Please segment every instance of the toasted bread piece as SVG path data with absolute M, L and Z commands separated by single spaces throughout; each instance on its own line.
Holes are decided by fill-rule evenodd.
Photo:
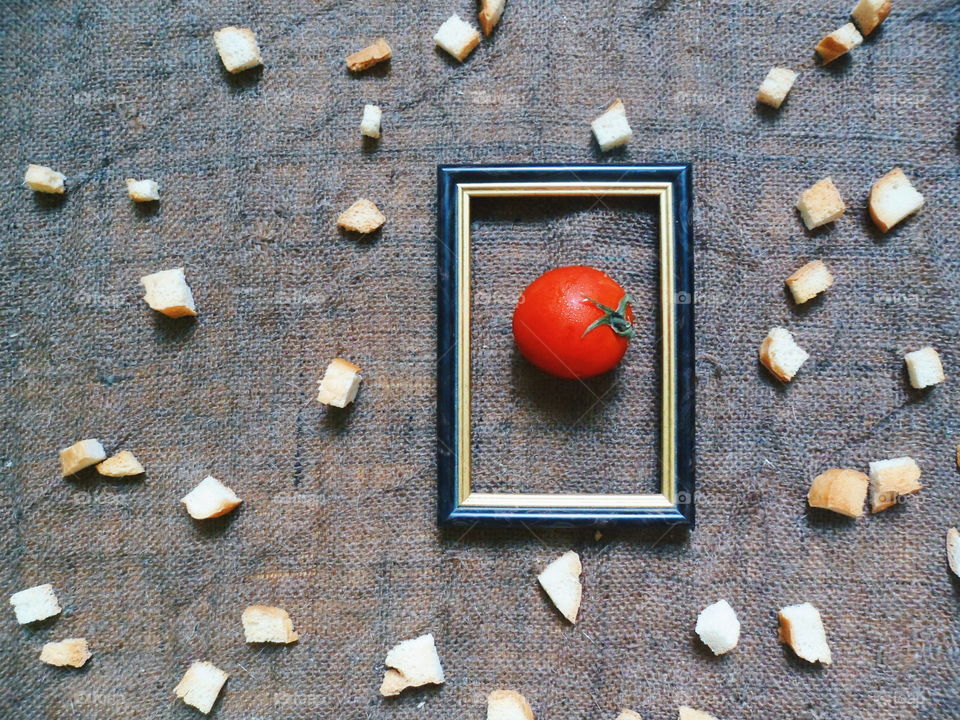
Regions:
M 436 44 L 460 62 L 464 61 L 479 43 L 480 39 L 480 34 L 475 28 L 455 14 L 454 14 L 441 25 L 434 37 Z
M 792 88 L 797 76 L 796 72 L 787 68 L 773 67 L 768 73 L 760 87 L 757 96 L 757 101 L 774 108 L 779 108 Z
M 65 175 L 45 166 L 29 164 L 24 177 L 24 183 L 34 191 L 50 194 L 65 194 Z
M 960 578 L 960 531 L 956 528 L 951 528 L 947 531 L 946 540 L 946 544 L 948 564 L 952 572 Z
M 735 648 L 738 643 L 740 635 L 740 623 L 734 610 L 724 598 L 719 601 L 708 606 L 699 614 L 695 629 L 702 642 L 708 646 L 716 656 L 724 654 Z
M 342 408 L 354 401 L 358 391 L 362 377 L 358 366 L 342 358 L 335 358 L 328 366 L 321 381 L 317 399 L 320 403 Z
M 919 350 L 905 354 L 905 359 L 911 384 L 915 389 L 920 389 L 941 383 L 945 380 L 943 368 L 939 355 L 933 347 L 927 346 Z
M 627 144 L 630 140 L 633 134 L 626 117 L 624 103 L 618 98 L 609 106 L 607 110 L 592 122 L 591 127 L 600 149 L 604 151 Z
M 820 260 L 816 260 L 804 265 L 787 278 L 786 283 L 796 303 L 803 304 L 830 287 L 834 283 L 834 278 L 824 263 Z
M 490 36 L 494 28 L 498 23 L 504 10 L 506 0 L 480 0 L 481 9 L 478 15 L 479 22 L 485 36 Z
M 14 593 L 10 598 L 9 602 L 13 606 L 18 623 L 25 624 L 36 622 L 57 615 L 62 611 L 51 584 L 43 584 Z
M 103 476 L 112 477 L 125 477 L 138 475 L 145 472 L 144 467 L 130 451 L 123 450 L 102 462 L 96 465 L 97 472 Z
M 386 218 L 374 203 L 366 199 L 360 199 L 339 215 L 337 222 L 338 226 L 346 230 L 365 234 L 373 232 L 379 228 L 386 222 Z
M 806 601 L 805 603 L 782 608 L 778 613 L 780 641 L 789 645 L 797 656 L 812 663 L 831 664 L 832 658 L 820 612 L 816 607 Z
M 188 513 L 195 519 L 206 519 L 219 517 L 228 513 L 241 504 L 242 500 L 228 487 L 219 480 L 212 476 L 208 476 L 180 501 L 185 504 Z
M 487 720 L 534 720 L 534 715 L 532 709 L 524 696 L 517 692 L 510 690 L 494 690 L 487 696 Z
M 131 178 L 127 178 L 126 182 L 128 194 L 131 199 L 136 202 L 150 202 L 159 200 L 159 187 L 156 181 L 148 179 L 142 180 L 138 180 Z
M 917 212 L 924 204 L 924 197 L 912 185 L 900 167 L 896 167 L 876 181 L 871 189 L 869 197 L 869 212 L 875 224 L 885 233 L 908 216 Z
M 832 468 L 819 475 L 813 480 L 808 495 L 808 502 L 811 507 L 822 508 L 853 518 L 862 517 L 869 484 L 869 477 L 861 472 L 852 469 Z
M 259 605 L 251 605 L 244 610 L 241 618 L 247 643 L 277 643 L 288 644 L 298 640 L 298 634 L 294 632 L 291 618 L 286 611 L 278 607 Z
M 380 107 L 373 105 L 368 104 L 364 105 L 361 123 L 360 127 L 362 135 L 377 139 L 381 138 L 381 125 L 382 111 Z
M 916 462 L 910 456 L 880 461 L 870 462 L 869 473 L 871 485 L 871 508 L 873 513 L 883 511 L 897 504 L 899 497 L 903 495 L 915 493 L 923 488 L 919 481 L 922 472 Z
M 354 72 L 360 72 L 389 59 L 392 57 L 392 49 L 384 38 L 379 38 L 372 44 L 350 55 L 346 59 L 346 63 L 349 69 Z
M 154 310 L 170 317 L 175 318 L 197 315 L 195 304 L 191 289 L 186 282 L 183 268 L 170 269 L 141 277 L 140 281 L 145 289 L 144 301 Z
M 190 667 L 174 690 L 175 694 L 183 700 L 183 702 L 196 708 L 205 714 L 209 713 L 229 675 L 209 662 L 203 661 L 195 661 Z
M 84 638 L 72 638 L 57 642 L 46 643 L 42 648 L 39 658 L 44 663 L 56 666 L 82 667 L 91 656 L 87 642 Z
M 61 464 L 62 475 L 66 477 L 97 463 L 103 461 L 106 457 L 106 452 L 98 439 L 86 439 L 78 442 L 71 446 L 60 451 L 59 456 Z
M 759 350 L 759 358 L 762 364 L 775 376 L 783 382 L 789 382 L 804 363 L 809 358 L 809 354 L 797 345 L 789 331 L 783 328 L 776 327 L 771 329 L 767 336 L 762 343 Z
M 852 11 L 851 16 L 858 27 L 862 35 L 866 36 L 873 32 L 888 16 L 891 10 L 892 4 L 891 0 L 860 0 Z
M 396 696 L 405 689 L 430 684 L 441 684 L 445 682 L 443 671 L 432 634 L 426 634 L 416 638 L 403 641 L 391 649 L 386 656 L 385 664 L 388 668 L 379 692 L 384 696 Z
M 640 714 L 630 709 L 622 709 L 616 720 L 643 720 L 642 716 L 638 715 Z
M 575 624 L 582 597 L 582 586 L 579 579 L 582 569 L 581 561 L 577 553 L 573 551 L 568 551 L 559 558 L 551 562 L 538 576 L 538 581 L 556 607 L 569 622 Z
M 822 39 L 816 47 L 816 51 L 819 55 L 824 66 L 858 46 L 863 43 L 863 38 L 856 28 L 853 23 L 847 23 Z
M 214 32 L 213 36 L 217 50 L 227 71 L 231 73 L 238 73 L 248 69 L 262 65 L 262 60 L 255 34 L 251 29 L 233 26 L 229 26 Z
M 696 710 L 688 706 L 681 706 L 679 709 L 679 720 L 716 720 L 718 719 L 714 716 L 702 711 Z
M 838 190 L 829 176 L 821 180 L 801 193 L 796 206 L 808 230 L 815 228 L 834 221 L 844 213 L 846 208 Z

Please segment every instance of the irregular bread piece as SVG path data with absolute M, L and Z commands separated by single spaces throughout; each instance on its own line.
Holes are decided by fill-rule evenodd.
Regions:
M 797 656 L 812 663 L 819 661 L 824 664 L 831 664 L 832 660 L 831 652 L 828 646 L 824 627 L 819 610 L 808 602 L 785 607 L 778 612 L 780 641 L 789 645 Z
M 106 452 L 98 439 L 86 439 L 78 442 L 71 446 L 60 451 L 59 456 L 61 464 L 62 475 L 66 477 L 106 459 Z
M 140 281 L 145 289 L 144 301 L 154 310 L 173 318 L 197 315 L 195 304 L 191 289 L 186 282 L 183 267 L 155 273 L 141 277 Z
M 919 350 L 905 354 L 905 359 L 911 384 L 913 388 L 920 389 L 935 385 L 945 380 L 943 368 L 939 355 L 933 347 L 928 346 Z
M 443 671 L 432 634 L 426 634 L 416 638 L 403 641 L 391 649 L 387 654 L 385 664 L 388 668 L 379 692 L 384 696 L 396 696 L 406 688 L 422 686 L 428 684 L 442 684 L 445 680 Z
M 869 484 L 869 477 L 856 469 L 832 468 L 819 475 L 813 480 L 808 495 L 808 502 L 811 507 L 822 508 L 853 518 L 862 517 Z
M 947 532 L 946 539 L 946 543 L 948 563 L 951 571 L 960 578 L 960 531 L 956 528 L 950 528 Z
M 125 477 L 138 475 L 145 472 L 144 467 L 131 452 L 125 450 L 119 452 L 111 457 L 100 463 L 96 467 L 99 474 L 109 477 Z
M 374 203 L 366 199 L 360 199 L 339 215 L 337 222 L 338 226 L 346 230 L 365 234 L 373 232 L 385 224 L 386 218 Z
M 582 586 L 579 580 L 582 569 L 581 561 L 577 553 L 573 551 L 568 551 L 559 558 L 550 563 L 538 576 L 538 581 L 556 607 L 569 622 L 575 623 L 582 598 Z
M 277 643 L 288 644 L 298 640 L 298 634 L 293 631 L 293 625 L 288 613 L 284 610 L 278 607 L 259 605 L 253 605 L 246 608 L 242 614 L 242 621 L 246 643 Z
M 625 108 L 622 102 L 618 97 L 608 108 L 604 113 L 591 122 L 591 127 L 600 149 L 604 151 L 627 144 L 630 140 L 633 134 L 626 117 Z
M 485 36 L 490 36 L 494 28 L 498 23 L 504 10 L 506 0 L 480 0 L 481 5 L 481 9 L 478 15 L 479 22 L 483 31 Z
M 188 512 L 194 519 L 206 519 L 219 517 L 228 513 L 241 504 L 242 500 L 228 487 L 223 485 L 221 481 L 212 476 L 208 476 L 181 500 L 185 505 Z
M 354 401 L 358 391 L 362 377 L 358 366 L 342 358 L 335 358 L 328 366 L 321 381 L 317 399 L 321 403 L 341 408 Z
M 826 177 L 801 193 L 796 205 L 808 230 L 824 225 L 837 219 L 845 212 L 846 207 L 838 191 L 831 178 Z
M 39 658 L 42 662 L 56 666 L 82 667 L 91 656 L 87 642 L 84 638 L 72 638 L 57 642 L 46 643 L 42 648 Z
M 639 713 L 629 709 L 622 709 L 616 720 L 643 720 Z
M 19 624 L 26 624 L 36 622 L 57 615 L 62 611 L 51 584 L 45 584 L 26 589 L 15 593 L 10 598 L 10 603 L 13 607 Z
M 226 69 L 231 73 L 238 73 L 248 69 L 262 65 L 262 59 L 254 32 L 250 29 L 233 26 L 229 26 L 214 32 L 213 36 L 217 50 Z
M 914 493 L 922 489 L 919 479 L 921 475 L 921 470 L 915 461 L 909 457 L 902 457 L 893 459 L 871 462 L 869 466 L 869 473 L 871 484 L 871 500 L 872 512 L 876 513 L 887 509 L 897 504 L 898 498 L 902 495 Z
M 796 72 L 787 68 L 773 67 L 768 73 L 760 87 L 757 96 L 757 101 L 774 108 L 779 108 L 792 88 L 797 76 Z
M 740 635 L 740 623 L 734 610 L 724 598 L 719 601 L 708 606 L 699 614 L 695 629 L 702 642 L 708 646 L 716 656 L 726 653 L 735 648 L 738 643 Z
M 126 183 L 129 197 L 136 202 L 150 202 L 159 200 L 159 189 L 156 181 L 148 179 L 142 180 L 138 180 L 131 178 L 127 178 Z
M 900 167 L 896 167 L 876 181 L 871 189 L 868 202 L 870 215 L 874 222 L 884 233 L 907 217 L 921 209 L 924 204 L 924 197 L 912 185 Z
M 783 382 L 789 382 L 804 363 L 809 358 L 809 354 L 797 345 L 789 331 L 783 328 L 776 327 L 771 329 L 767 336 L 762 343 L 759 350 L 759 358 L 762 364 L 774 375 Z
M 717 718 L 705 712 L 694 709 L 688 706 L 681 706 L 679 709 L 679 720 L 717 720 Z
M 494 690 L 487 696 L 487 720 L 534 720 L 534 715 L 532 709 L 524 696 L 517 692 L 510 690 Z
M 454 14 L 441 25 L 434 37 L 436 44 L 462 63 L 478 44 L 480 40 L 480 33 L 468 23 L 461 19 L 458 15 Z
M 372 44 L 350 55 L 346 59 L 346 63 L 349 69 L 354 72 L 359 72 L 369 68 L 392 57 L 392 49 L 384 38 L 380 38 Z
M 822 39 L 816 47 L 816 51 L 820 56 L 823 64 L 826 65 L 863 43 L 863 38 L 856 28 L 853 23 L 847 23 Z
M 37 192 L 41 192 L 51 194 L 65 194 L 65 175 L 45 166 L 29 164 L 24 177 L 25 184 L 33 190 Z
M 360 127 L 362 135 L 377 139 L 381 137 L 381 123 L 382 111 L 380 107 L 374 105 L 366 104 L 364 108 Z
M 183 700 L 183 702 L 196 708 L 205 714 L 209 713 L 229 675 L 209 662 L 203 661 L 195 661 L 190 667 L 174 690 L 175 694 Z
M 860 0 L 850 14 L 863 36 L 868 35 L 886 19 L 891 10 L 892 4 L 891 0 Z
M 816 260 L 804 265 L 787 278 L 786 283 L 791 292 L 796 303 L 801 304 L 806 302 L 830 287 L 834 283 L 834 278 L 824 263 L 820 260 Z

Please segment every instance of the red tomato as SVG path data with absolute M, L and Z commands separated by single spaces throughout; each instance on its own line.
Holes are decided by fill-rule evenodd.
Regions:
M 548 271 L 532 282 L 521 295 L 513 315 L 513 331 L 516 344 L 522 355 L 537 367 L 553 375 L 564 378 L 586 378 L 612 370 L 621 360 L 633 335 L 631 298 L 618 283 L 601 271 L 587 266 L 567 266 Z

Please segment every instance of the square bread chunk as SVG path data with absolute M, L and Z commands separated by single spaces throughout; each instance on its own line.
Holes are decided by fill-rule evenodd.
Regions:
M 127 477 L 139 475 L 145 472 L 144 467 L 131 452 L 125 450 L 119 452 L 96 466 L 97 472 L 101 475 L 108 477 Z
M 374 105 L 366 104 L 363 109 L 363 113 L 360 127 L 362 135 L 377 139 L 381 137 L 381 125 L 382 111 L 380 107 Z
M 863 38 L 856 28 L 853 23 L 848 23 L 826 36 L 816 45 L 816 52 L 820 55 L 823 65 L 828 64 L 858 46 L 863 43 Z
M 262 65 L 262 60 L 259 47 L 254 32 L 250 29 L 233 26 L 229 26 L 216 31 L 213 35 L 216 47 L 223 63 L 229 73 L 238 73 L 248 69 Z
M 219 480 L 212 476 L 208 476 L 188 494 L 181 499 L 191 517 L 198 520 L 219 517 L 230 512 L 242 503 L 242 499 L 237 496 L 233 491 Z
M 630 140 L 633 134 L 626 117 L 624 103 L 618 98 L 610 105 L 606 111 L 592 122 L 591 127 L 600 149 L 604 151 L 627 144 Z
M 24 177 L 25 184 L 33 190 L 39 192 L 50 194 L 65 194 L 65 175 L 47 167 L 33 164 L 29 164 Z
M 853 518 L 862 517 L 869 484 L 869 477 L 861 472 L 852 469 L 834 468 L 826 471 L 815 478 L 808 493 L 808 501 L 811 507 L 826 509 Z
M 925 197 L 914 188 L 900 167 L 896 167 L 875 182 L 871 189 L 869 197 L 869 210 L 871 217 L 880 230 L 887 232 L 894 226 L 923 207 Z
M 824 225 L 837 219 L 845 212 L 846 207 L 837 188 L 833 183 L 831 177 L 826 177 L 801 193 L 796 205 L 808 230 Z
M 943 367 L 938 352 L 932 347 L 927 346 L 919 350 L 905 354 L 905 360 L 911 385 L 916 389 L 921 389 L 944 382 L 945 378 Z
M 806 302 L 830 287 L 835 280 L 824 263 L 818 259 L 803 266 L 786 279 L 786 283 L 796 303 L 801 304 Z
M 387 654 L 385 661 L 387 668 L 380 690 L 381 696 L 398 696 L 404 689 L 431 684 L 444 684 L 445 678 L 432 633 L 403 641 L 391 649 Z
M 616 720 L 643 720 L 642 716 L 638 715 L 640 714 L 630 709 L 622 709 L 618 716 L 617 716 Z
M 436 44 L 460 62 L 464 61 L 478 44 L 480 40 L 480 32 L 462 19 L 455 13 L 447 19 L 440 27 L 434 37 Z
M 346 63 L 350 71 L 355 72 L 359 72 L 367 69 L 375 65 L 390 59 L 392 56 L 392 49 L 384 38 L 379 38 L 372 44 L 346 57 Z
M 84 638 L 72 638 L 57 642 L 46 643 L 42 648 L 39 659 L 44 663 L 56 666 L 82 667 L 91 656 L 87 642 Z
M 145 289 L 144 301 L 154 310 L 172 318 L 197 315 L 195 304 L 191 289 L 186 282 L 183 268 L 177 268 L 140 277 L 140 281 Z
M 780 641 L 789 645 L 797 656 L 811 663 L 831 664 L 832 658 L 820 612 L 815 606 L 808 602 L 783 608 L 778 612 Z
M 511 690 L 495 690 L 487 695 L 487 720 L 534 720 L 534 715 L 531 707 L 523 695 Z
M 679 720 L 716 720 L 718 719 L 714 716 L 702 711 L 694 709 L 688 706 L 681 706 L 679 709 Z
M 873 513 L 877 513 L 896 505 L 900 496 L 915 493 L 923 488 L 919 481 L 922 472 L 916 462 L 911 457 L 902 457 L 893 459 L 871 462 L 869 466 L 869 473 L 871 485 L 871 504 Z
M 582 597 L 582 586 L 579 578 L 582 572 L 582 565 L 578 554 L 573 551 L 568 551 L 560 557 L 550 563 L 546 567 L 538 576 L 538 581 L 554 605 L 570 623 L 576 623 L 578 613 Z
M 762 364 L 775 376 L 783 382 L 789 382 L 809 357 L 809 354 L 797 345 L 791 333 L 784 328 L 774 327 L 762 343 L 759 350 L 759 358 Z
M 328 366 L 321 381 L 317 400 L 323 404 L 343 408 L 355 400 L 362 378 L 358 366 L 342 358 L 335 358 Z
M 131 178 L 127 178 L 126 183 L 129 197 L 136 202 L 150 202 L 159 200 L 159 187 L 156 181 L 148 179 L 142 180 L 138 180 Z
M 209 713 L 229 675 L 209 662 L 203 661 L 195 661 L 190 667 L 174 690 L 175 694 L 183 700 L 183 702 L 196 708 L 205 714 Z
M 948 562 L 951 571 L 960 578 L 960 531 L 956 528 L 950 528 L 947 533 L 946 540 L 946 546 Z
M 792 88 L 798 74 L 787 68 L 773 67 L 768 73 L 760 87 L 757 96 L 757 101 L 774 108 L 779 108 Z
M 40 621 L 59 614 L 62 610 L 59 604 L 51 584 L 43 584 L 14 593 L 10 598 L 10 603 L 13 607 L 17 620 L 19 624 L 26 624 Z
M 98 439 L 86 439 L 78 442 L 71 446 L 60 451 L 59 455 L 62 475 L 66 477 L 74 474 L 88 467 L 106 459 L 106 452 Z
M 860 0 L 850 14 L 863 36 L 870 35 L 887 17 L 891 10 L 892 4 L 891 0 Z
M 360 199 L 339 215 L 337 222 L 338 226 L 349 231 L 365 234 L 373 232 L 380 228 L 387 219 L 374 203 L 366 199 Z
M 481 4 L 481 9 L 478 15 L 479 22 L 483 31 L 485 36 L 490 36 L 494 28 L 498 23 L 504 10 L 506 0 L 480 0 Z
M 721 600 L 707 607 L 699 614 L 695 629 L 702 642 L 708 646 L 715 655 L 725 654 L 737 646 L 740 635 L 740 623 L 734 610 L 725 599 Z
M 244 610 L 241 618 L 247 643 L 277 643 L 286 644 L 294 642 L 298 639 L 298 634 L 293 631 L 293 625 L 288 613 L 284 610 L 278 607 L 259 605 L 251 605 Z

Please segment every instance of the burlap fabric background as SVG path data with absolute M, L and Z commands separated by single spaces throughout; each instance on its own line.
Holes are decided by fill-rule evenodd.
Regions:
M 847 1 L 563 3 L 510 0 L 497 34 L 461 66 L 432 49 L 431 35 L 451 11 L 474 17 L 471 3 L 203 2 L 6 2 L 2 3 L 3 432 L 0 589 L 5 593 L 53 582 L 65 611 L 53 621 L 25 629 L 6 610 L 0 657 L 2 718 L 196 718 L 171 692 L 192 659 L 209 659 L 232 674 L 213 714 L 221 718 L 481 718 L 489 690 L 512 687 L 528 696 L 539 718 L 612 718 L 622 705 L 665 720 L 686 702 L 725 718 L 894 719 L 960 717 L 959 585 L 948 576 L 942 550 L 945 529 L 960 522 L 960 484 L 954 462 L 958 368 L 958 7 L 952 0 L 899 3 L 879 34 L 830 70 L 814 67 L 815 40 L 846 21 Z M 593 161 L 691 161 L 695 169 L 698 329 L 698 526 L 687 538 L 614 532 L 439 532 L 435 525 L 435 165 L 439 163 Z M 505 327 L 517 289 L 534 273 L 561 262 L 588 261 L 610 270 L 641 297 L 651 298 L 651 222 L 642 207 L 491 206 L 477 221 L 477 299 L 478 478 L 489 487 L 631 487 L 650 480 L 651 362 L 638 342 L 601 404 L 565 396 L 517 363 Z M 805 510 L 804 493 L 816 472 L 906 454 L 922 464 L 926 488 L 895 511 L 853 522 Z M 399 640 L 433 631 L 448 677 L 446 685 L 384 702 L 377 694 L 385 651 Z M 62 480 L 55 451 L 90 435 L 135 452 L 149 470 L 143 481 Z M 776 641 L 776 608 L 809 599 L 822 609 L 836 662 L 824 669 L 798 661 Z M 921 214 L 885 236 L 873 230 L 864 205 L 871 182 L 900 164 L 929 200 Z M 563 623 L 535 585 L 537 569 L 570 547 L 583 557 L 585 606 L 575 628 Z M 144 273 L 184 265 L 201 313 L 196 322 L 168 321 L 146 309 L 137 280 Z M 813 357 L 787 389 L 772 381 L 755 361 L 758 342 L 776 324 L 788 326 Z M 733 655 L 716 660 L 693 637 L 696 612 L 723 596 L 741 613 L 743 640 Z M 254 601 L 284 606 L 302 637 L 290 648 L 244 645 L 239 612 Z M 178 500 L 208 472 L 223 478 L 246 500 L 237 513 L 211 524 L 191 522 Z M 232 22 L 256 29 L 267 67 L 236 79 L 223 72 L 210 32 Z M 798 192 L 827 174 L 835 179 L 850 209 L 833 227 L 808 234 L 792 209 Z M 356 406 L 329 412 L 312 399 L 327 360 L 342 353 L 362 366 L 365 380 Z M 796 310 L 783 292 L 783 278 L 816 256 L 826 260 L 838 280 L 824 299 Z M 587 124 L 616 96 L 624 98 L 635 135 L 627 150 L 600 156 Z M 908 389 L 901 355 L 928 342 L 941 350 L 949 381 L 925 394 Z M 360 241 L 336 232 L 335 215 L 361 195 L 376 201 L 390 219 L 378 236 Z M 803 70 L 782 113 L 757 111 L 752 96 L 775 62 Z M 36 660 L 44 641 L 88 637 L 95 657 L 80 671 L 51 668 Z M 395 47 L 392 65 L 356 78 L 346 74 L 342 57 L 381 34 Z M 35 196 L 19 183 L 28 161 L 66 172 L 70 191 L 62 203 Z M 157 178 L 163 196 L 158 211 L 142 212 L 124 196 L 127 176 Z M 364 101 L 384 106 L 384 138 L 364 147 L 356 130 Z

